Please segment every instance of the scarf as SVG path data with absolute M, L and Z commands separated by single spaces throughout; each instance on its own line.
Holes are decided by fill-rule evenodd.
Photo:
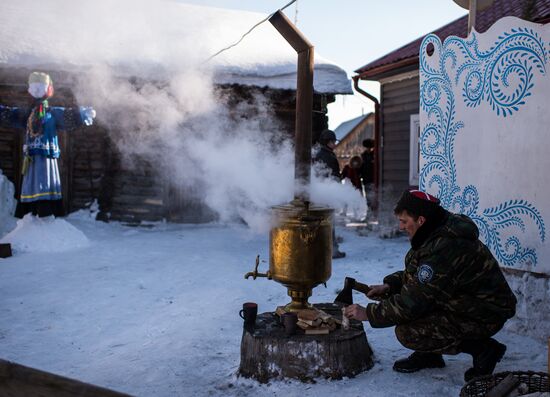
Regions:
M 43 127 L 46 121 L 46 114 L 48 106 L 48 100 L 40 100 L 32 109 L 27 122 L 27 133 L 33 138 L 43 134 Z

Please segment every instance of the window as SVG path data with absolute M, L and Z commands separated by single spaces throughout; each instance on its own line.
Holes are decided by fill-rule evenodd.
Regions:
M 411 185 L 418 186 L 419 184 L 420 150 L 419 149 L 420 125 L 419 114 L 410 114 L 410 147 L 409 170 L 409 184 Z

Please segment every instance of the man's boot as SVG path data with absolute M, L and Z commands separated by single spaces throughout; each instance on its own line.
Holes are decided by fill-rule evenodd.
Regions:
M 492 374 L 497 364 L 502 358 L 506 351 L 506 345 L 500 343 L 491 337 L 489 339 L 472 341 L 464 341 L 461 345 L 461 351 L 472 355 L 473 359 L 473 367 L 468 369 L 465 373 L 464 376 L 466 383 L 475 377 Z
M 445 367 L 445 362 L 443 359 L 442 355 L 437 353 L 413 352 L 409 357 L 402 359 L 396 361 L 393 366 L 393 370 L 404 373 L 410 373 L 418 371 L 423 369 L 430 368 L 441 368 Z

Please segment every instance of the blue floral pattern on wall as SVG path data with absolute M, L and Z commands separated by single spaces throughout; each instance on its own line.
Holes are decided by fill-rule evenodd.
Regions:
M 457 182 L 457 169 L 455 155 L 455 139 L 465 124 L 456 117 L 456 100 L 462 100 L 468 108 L 478 107 L 482 102 L 490 104 L 493 112 L 500 117 L 509 117 L 526 106 L 538 75 L 545 75 L 548 58 L 547 45 L 537 33 L 527 28 L 516 28 L 502 34 L 488 51 L 480 51 L 476 34 L 472 34 L 470 40 L 453 37 L 447 38 L 443 44 L 436 35 L 429 35 L 423 40 L 420 51 L 420 72 L 421 76 L 420 103 L 422 110 L 427 113 L 420 137 L 420 154 L 425 161 L 420 173 L 420 189 L 434 192 L 440 199 L 444 207 L 454 212 L 466 214 L 474 220 L 479 228 L 481 237 L 503 266 L 537 265 L 537 250 L 524 244 L 520 238 L 528 226 L 536 225 L 541 243 L 545 241 L 545 224 L 540 212 L 532 203 L 520 198 L 510 198 L 491 208 L 479 208 L 479 192 L 475 185 L 459 186 Z M 437 67 L 431 65 L 426 51 L 433 46 Z M 462 92 L 462 98 L 455 98 L 454 92 Z

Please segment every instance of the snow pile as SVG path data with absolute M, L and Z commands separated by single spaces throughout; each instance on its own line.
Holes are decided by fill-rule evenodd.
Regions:
M 16 66 L 51 67 L 64 70 L 95 65 L 109 65 L 117 70 L 118 74 L 160 79 L 191 67 L 203 69 L 209 67 L 216 71 L 216 82 L 256 85 L 280 89 L 296 89 L 296 53 L 269 22 L 260 25 L 237 46 L 204 63 L 212 55 L 235 42 L 251 27 L 265 18 L 265 14 L 192 5 L 170 0 L 102 0 L 47 0 L 38 9 L 35 0 L 3 0 L 0 16 L 0 36 L 2 40 L 0 51 L 0 63 Z M 316 54 L 315 61 L 314 85 L 317 92 L 352 94 L 351 85 L 344 70 Z
M 518 300 L 515 317 L 507 324 L 508 329 L 512 330 L 518 334 L 529 335 L 537 338 L 544 342 L 550 333 L 550 310 L 548 310 L 548 305 L 550 301 L 550 279 L 537 277 L 526 272 L 522 277 L 512 276 L 508 276 L 507 279 Z
M 89 245 L 89 240 L 82 232 L 68 222 L 59 218 L 50 217 L 40 218 L 27 213 L 21 220 L 18 220 L 16 228 L 1 239 L 0 242 L 5 243 L 10 243 L 12 247 L 17 253 L 30 252 L 38 252 L 42 253 L 57 252 L 63 252 L 86 247 Z
M 16 219 L 12 216 L 15 210 L 16 204 L 14 197 L 15 190 L 13 185 L 2 172 L 0 169 L 0 237 L 14 228 L 16 224 Z

